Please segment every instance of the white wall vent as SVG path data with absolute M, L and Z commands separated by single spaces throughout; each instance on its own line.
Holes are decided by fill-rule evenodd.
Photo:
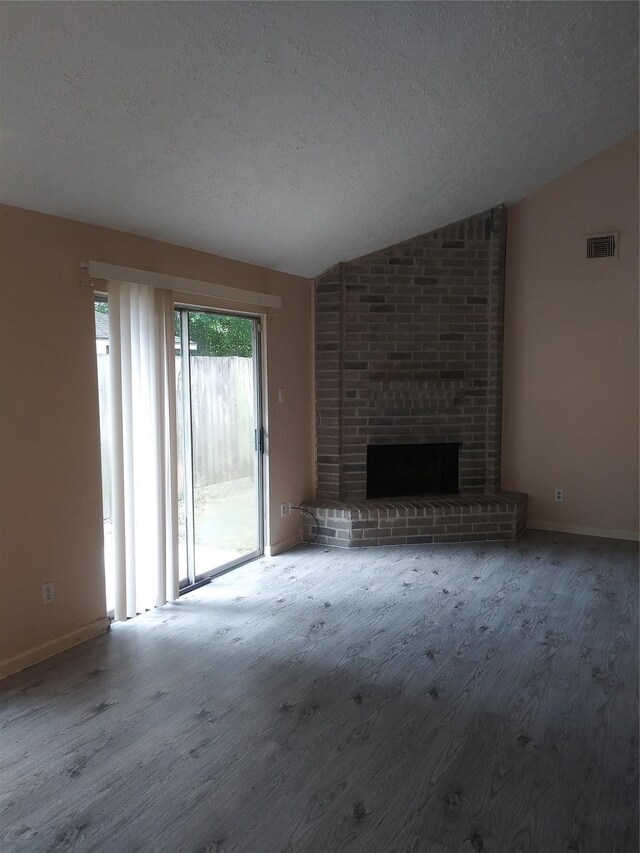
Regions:
M 619 232 L 609 232 L 605 233 L 586 235 L 586 255 L 587 259 L 613 258 L 618 256 Z

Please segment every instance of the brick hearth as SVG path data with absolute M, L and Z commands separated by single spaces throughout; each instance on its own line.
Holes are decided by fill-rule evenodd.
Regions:
M 359 503 L 346 503 L 322 501 L 305 504 L 318 521 L 316 543 L 347 548 L 367 546 L 388 545 L 423 544 L 513 539 L 518 537 L 526 527 L 526 495 L 501 493 L 494 495 L 465 497 L 457 496 L 366 501 Z M 314 538 L 317 529 L 312 519 L 305 514 L 303 520 L 304 535 L 307 540 Z

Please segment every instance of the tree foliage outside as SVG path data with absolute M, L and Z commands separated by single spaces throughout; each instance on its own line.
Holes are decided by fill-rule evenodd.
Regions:
M 189 333 L 190 345 L 195 344 L 197 349 L 191 350 L 192 354 L 200 356 L 229 356 L 252 357 L 253 351 L 253 337 L 252 320 L 237 316 L 212 314 L 205 312 L 189 312 Z M 95 310 L 104 314 L 108 314 L 108 304 L 106 300 L 95 300 Z M 175 336 L 180 337 L 180 326 L 179 313 L 175 311 Z
M 194 312 L 189 312 L 189 342 L 197 345 L 196 355 L 219 356 L 232 356 L 251 357 L 253 352 L 253 325 L 251 320 L 243 317 Z

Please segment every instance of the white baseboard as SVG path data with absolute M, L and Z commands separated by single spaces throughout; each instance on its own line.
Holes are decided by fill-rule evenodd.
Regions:
M 8 659 L 0 662 L 0 679 L 18 672 L 85 641 L 105 632 L 110 627 L 110 620 L 107 616 L 67 634 Z
M 541 522 L 529 521 L 527 525 L 529 529 L 545 530 L 591 536 L 636 541 L 640 541 L 640 533 L 635 531 L 617 530 L 609 528 L 595 528 L 578 525 L 567 525 Z
M 273 544 L 265 549 L 265 553 L 267 557 L 273 557 L 302 543 L 302 532 L 297 533 L 297 534 L 279 542 Z

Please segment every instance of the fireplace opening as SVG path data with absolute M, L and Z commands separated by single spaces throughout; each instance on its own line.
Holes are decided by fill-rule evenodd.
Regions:
M 458 493 L 459 443 L 429 444 L 367 445 L 367 499 L 377 498 Z

